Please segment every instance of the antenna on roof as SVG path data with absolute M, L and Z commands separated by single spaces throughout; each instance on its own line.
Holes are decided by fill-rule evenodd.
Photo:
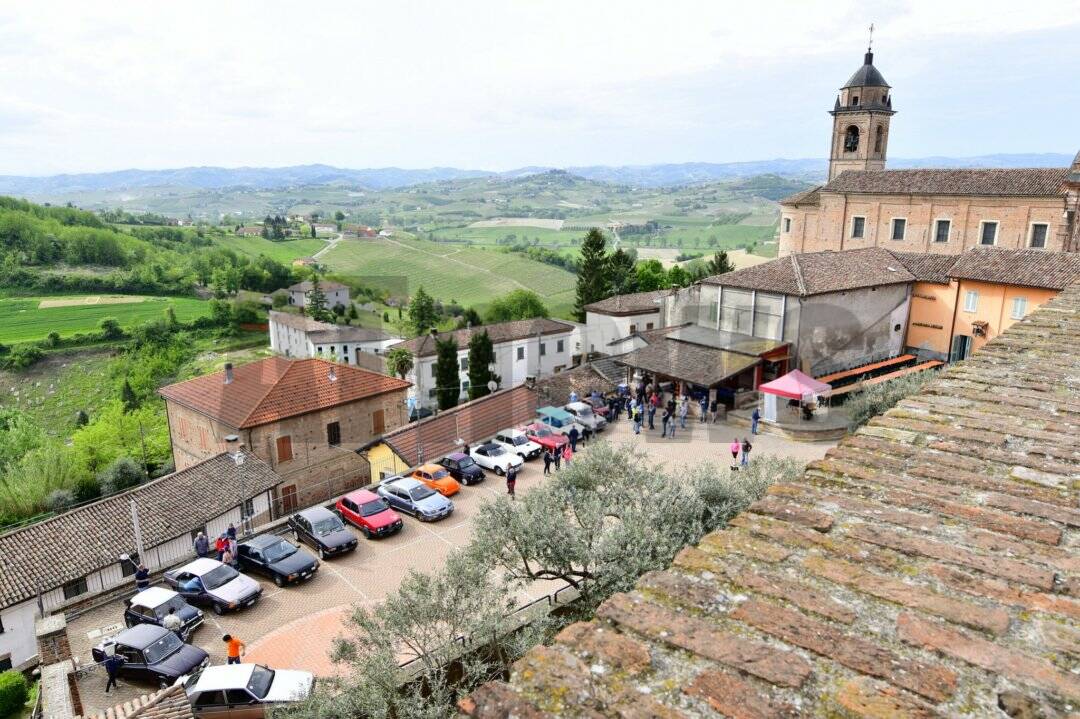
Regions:
M 875 27 L 872 22 L 869 27 L 868 51 L 868 53 L 872 53 L 872 48 L 873 34 Z

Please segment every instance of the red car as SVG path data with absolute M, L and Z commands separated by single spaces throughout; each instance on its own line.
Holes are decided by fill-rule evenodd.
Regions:
M 366 490 L 357 490 L 342 497 L 336 504 L 336 509 L 344 520 L 360 529 L 367 539 L 388 536 L 402 530 L 403 523 L 399 515 L 391 509 L 385 500 L 374 493 Z
M 550 450 L 559 450 L 569 442 L 568 438 L 563 434 L 554 431 L 549 427 L 542 423 L 536 422 L 520 428 L 526 435 L 528 439 L 540 445 L 545 451 Z
M 609 413 L 609 409 L 604 399 L 600 398 L 587 397 L 580 400 L 590 405 L 593 409 L 594 413 L 599 415 L 607 419 Z

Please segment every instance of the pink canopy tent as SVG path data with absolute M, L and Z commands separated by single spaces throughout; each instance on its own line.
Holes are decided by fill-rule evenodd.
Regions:
M 776 395 L 791 399 L 801 400 L 808 396 L 827 394 L 831 389 L 830 385 L 816 380 L 796 369 L 770 382 L 762 384 L 758 387 L 759 391 Z

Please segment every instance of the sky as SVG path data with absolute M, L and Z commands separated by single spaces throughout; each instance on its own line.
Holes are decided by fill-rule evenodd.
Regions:
M 317 162 L 351 168 L 446 166 L 499 171 L 524 166 L 622 165 L 824 157 L 836 90 L 860 65 L 873 21 L 875 64 L 893 87 L 894 109 L 889 151 L 891 157 L 968 156 L 994 153 L 1075 152 L 1080 148 L 1080 97 L 1075 80 L 1080 61 L 1080 0 L 989 0 L 773 2 L 454 0 L 367 2 L 308 1 L 60 2 L 38 0 L 0 6 L 0 173 L 29 175 L 196 166 L 282 166 Z

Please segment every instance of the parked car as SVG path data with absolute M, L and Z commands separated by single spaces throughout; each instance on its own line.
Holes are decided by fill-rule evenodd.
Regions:
M 564 434 L 568 433 L 573 426 L 577 425 L 580 433 L 584 426 L 575 421 L 575 417 L 565 410 L 550 406 L 542 407 L 537 410 L 538 421 L 546 425 L 554 431 Z
M 330 510 L 320 506 L 307 509 L 292 515 L 288 523 L 296 539 L 313 547 L 316 551 L 320 559 L 335 556 L 355 550 L 358 544 L 356 537 L 347 528 L 339 516 Z
M 410 411 L 409 418 L 409 422 L 415 422 L 421 419 L 425 419 L 433 415 L 434 411 L 426 407 L 415 407 Z
M 277 586 L 282 587 L 289 583 L 306 581 L 314 576 L 319 566 L 318 560 L 296 545 L 277 535 L 264 533 L 238 544 L 238 560 L 242 569 L 263 575 L 274 581 Z
M 511 454 L 516 454 L 524 460 L 528 460 L 538 457 L 542 451 L 541 445 L 530 440 L 524 432 L 514 429 L 504 429 L 494 435 L 491 441 Z
M 456 452 L 442 458 L 439 462 L 455 479 L 466 485 L 472 485 L 485 480 L 485 475 L 481 467 L 467 454 L 460 452 Z
M 200 648 L 186 643 L 173 632 L 154 624 L 138 624 L 100 643 L 92 649 L 92 659 L 99 664 L 112 654 L 117 654 L 125 660 L 119 670 L 120 674 L 133 680 L 153 683 L 160 687 L 170 686 L 179 678 L 190 673 L 207 664 L 209 660 L 207 652 Z
M 227 611 L 253 605 L 261 595 L 262 589 L 258 582 L 240 573 L 232 567 L 214 559 L 206 558 L 199 558 L 179 568 L 167 571 L 163 575 L 166 582 L 187 601 L 201 606 L 211 606 L 215 614 L 222 614 Z
M 610 410 L 605 400 L 601 397 L 590 397 L 586 397 L 581 400 L 586 403 L 592 408 L 593 412 L 608 421 L 610 420 Z
M 574 421 L 580 425 L 586 427 L 595 432 L 599 432 L 606 428 L 607 422 L 604 418 L 594 413 L 591 405 L 587 403 L 578 401 L 565 405 L 563 409 L 574 417 Z
M 410 476 L 446 497 L 451 496 L 460 491 L 461 485 L 451 475 L 447 469 L 438 464 L 424 464 L 414 470 Z
M 561 451 L 562 447 L 566 445 L 569 441 L 566 435 L 554 430 L 548 425 L 541 422 L 534 422 L 523 427 L 522 430 L 530 440 L 540 445 L 543 450 Z
M 497 444 L 487 443 L 471 449 L 471 457 L 482 467 L 494 471 L 497 475 L 504 476 L 510 466 L 521 468 L 525 461 L 516 454 L 511 454 Z
M 242 663 L 242 664 L 208 666 L 189 676 L 184 683 L 184 688 L 194 716 L 221 719 L 263 719 L 268 713 L 269 706 L 300 701 L 309 696 L 315 684 L 314 676 L 309 672 L 297 670 L 273 670 L 263 665 Z
M 378 495 L 386 500 L 394 509 L 411 515 L 422 521 L 435 521 L 450 515 L 454 508 L 453 502 L 415 479 L 408 477 L 395 476 L 383 481 L 376 490 Z
M 191 634 L 204 620 L 203 612 L 187 603 L 181 595 L 174 591 L 157 585 L 137 593 L 127 601 L 124 614 L 125 626 L 131 627 L 141 624 L 161 625 L 172 609 L 182 622 L 180 636 L 186 642 Z
M 336 505 L 337 510 L 345 521 L 357 527 L 367 539 L 388 536 L 401 530 L 403 526 L 402 518 L 389 506 L 386 500 L 374 493 L 366 490 L 357 490 L 339 499 Z

